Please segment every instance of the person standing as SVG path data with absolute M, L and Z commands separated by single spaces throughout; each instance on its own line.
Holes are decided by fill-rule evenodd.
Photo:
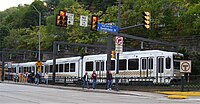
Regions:
M 35 80 L 34 76 L 35 78 L 34 71 L 32 71 L 30 75 L 30 81 L 33 85 L 34 81 L 34 78 Z
M 110 90 L 112 89 L 112 79 L 113 79 L 111 71 L 110 70 L 107 74 L 107 89 Z
M 48 73 L 46 72 L 44 76 L 46 86 L 47 84 L 48 86 Z
M 89 79 L 88 75 L 87 71 L 82 79 L 82 88 L 84 89 L 86 83 L 87 88 L 89 89 L 89 80 L 87 79 Z
M 95 69 L 92 74 L 92 82 L 93 80 L 92 85 L 93 89 L 97 88 L 96 87 L 96 85 L 97 75 Z
M 39 84 L 40 78 L 40 74 L 38 73 L 36 73 L 35 78 L 35 82 L 38 86 Z
M 16 73 L 15 78 L 15 82 L 18 82 L 19 77 L 18 73 Z

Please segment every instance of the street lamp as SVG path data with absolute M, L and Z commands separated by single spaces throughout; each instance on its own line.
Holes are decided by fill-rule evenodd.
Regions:
M 39 12 L 37 8 L 33 5 L 32 5 L 34 9 L 38 12 L 39 16 L 39 22 L 38 20 L 39 24 L 39 29 L 38 42 L 38 61 L 40 61 L 40 33 L 41 19 L 41 12 Z

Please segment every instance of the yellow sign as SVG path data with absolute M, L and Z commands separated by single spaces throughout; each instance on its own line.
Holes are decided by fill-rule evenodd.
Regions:
M 41 67 L 43 63 L 41 61 L 37 61 L 36 64 L 37 67 Z
M 40 74 L 41 70 L 41 67 L 38 67 L 38 71 Z

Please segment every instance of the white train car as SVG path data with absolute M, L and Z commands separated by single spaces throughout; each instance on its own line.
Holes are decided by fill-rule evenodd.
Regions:
M 147 50 L 145 51 L 141 51 L 123 52 L 123 53 L 119 55 L 119 73 L 120 74 L 116 75 L 117 61 L 116 59 L 111 59 L 111 70 L 113 74 L 114 77 L 137 77 L 137 80 L 133 80 L 136 81 L 151 81 L 154 83 L 170 83 L 173 79 L 174 81 L 174 76 L 178 76 L 182 75 L 180 72 L 180 59 L 182 59 L 183 55 L 183 54 L 178 53 L 174 52 L 170 52 L 157 50 Z M 99 55 L 92 55 L 84 56 L 83 61 L 83 71 L 85 74 L 86 70 L 91 76 L 93 70 L 96 70 L 99 77 L 106 77 L 106 67 L 107 55 L 105 54 L 101 54 Z
M 82 59 L 79 55 L 78 57 L 62 58 L 56 59 L 56 68 L 55 70 L 56 76 L 71 77 L 81 77 L 81 73 L 82 69 L 81 71 L 82 63 L 81 65 L 82 61 Z M 48 60 L 44 63 L 46 72 L 48 72 L 51 77 L 53 73 L 53 60 Z
M 35 74 L 37 69 L 35 63 L 37 62 L 26 62 L 24 63 L 13 63 L 12 65 L 12 69 L 15 70 L 16 73 L 22 73 L 29 72 L 27 73 L 35 72 Z
M 115 59 L 111 59 L 111 71 L 114 77 L 124 78 L 124 77 L 128 78 L 132 78 L 133 79 L 128 79 L 128 82 L 133 81 L 144 81 L 142 82 L 149 81 L 155 83 L 164 83 L 168 84 L 174 80 L 176 80 L 174 76 L 181 76 L 184 74 L 180 73 L 180 62 L 183 58 L 183 54 L 178 53 L 174 52 L 170 52 L 158 50 L 147 50 L 143 51 L 139 51 L 123 52 L 123 53 L 119 55 L 119 74 L 116 75 L 117 64 L 117 60 Z M 62 58 L 56 59 L 56 66 L 55 73 L 57 77 L 74 77 L 79 78 L 83 77 L 84 73 L 87 71 L 90 77 L 94 69 L 95 70 L 99 78 L 106 78 L 106 74 L 107 72 L 106 68 L 107 58 L 107 54 L 100 54 L 98 55 L 87 55 L 83 57 L 78 56 L 76 57 Z M 28 62 L 26 63 L 19 63 L 13 64 L 13 69 L 14 67 L 17 73 L 29 72 L 34 71 L 36 74 L 37 70 L 35 63 L 37 62 Z M 48 60 L 45 62 L 43 62 L 42 73 L 48 72 L 50 78 L 53 74 L 53 60 Z

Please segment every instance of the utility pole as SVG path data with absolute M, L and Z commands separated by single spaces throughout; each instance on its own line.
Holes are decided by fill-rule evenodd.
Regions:
M 117 62 L 116 75 L 115 81 L 116 87 L 116 91 L 120 90 L 119 89 L 118 86 L 119 78 L 118 80 L 119 70 L 119 54 L 117 51 Z M 118 26 L 119 30 L 117 36 L 119 36 L 120 28 L 120 10 L 121 4 L 121 0 L 119 0 L 118 3 Z
M 37 8 L 33 5 L 32 5 L 34 9 L 38 12 L 39 18 L 38 22 L 39 24 L 38 23 L 39 27 L 38 40 L 38 61 L 42 61 L 40 59 L 40 34 L 41 20 L 41 12 L 39 12 Z

